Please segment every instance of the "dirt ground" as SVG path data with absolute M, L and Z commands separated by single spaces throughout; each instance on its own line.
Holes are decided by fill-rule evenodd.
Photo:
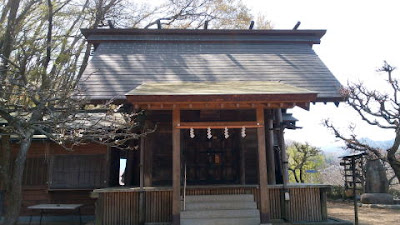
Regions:
M 363 207 L 359 207 L 359 225 L 400 225 L 400 210 L 380 209 Z M 354 215 L 353 206 L 352 202 L 338 202 L 328 201 L 328 216 L 333 217 L 340 219 L 349 221 L 354 223 Z M 67 222 L 65 223 L 56 223 L 46 222 L 42 225 L 69 225 L 72 224 Z M 93 223 L 88 223 L 85 225 L 93 225 Z M 25 225 L 28 223 L 21 223 L 21 224 Z M 39 223 L 31 223 L 34 225 Z
M 363 207 L 359 207 L 358 216 L 359 214 L 359 225 L 400 225 L 400 210 L 382 209 L 371 208 Z M 349 221 L 354 222 L 354 213 L 353 206 L 352 202 L 328 202 L 328 214 L 329 216 Z

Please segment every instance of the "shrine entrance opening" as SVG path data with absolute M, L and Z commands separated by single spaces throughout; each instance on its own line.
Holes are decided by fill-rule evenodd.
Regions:
M 211 136 L 208 135 L 207 129 L 197 129 L 193 131 L 194 137 L 190 138 L 190 131 L 183 132 L 183 166 L 186 162 L 187 174 L 187 185 L 194 185 L 221 184 L 240 184 L 240 161 L 241 139 L 241 129 L 228 129 L 227 134 L 230 136 L 226 136 L 226 132 L 224 129 L 211 129 Z

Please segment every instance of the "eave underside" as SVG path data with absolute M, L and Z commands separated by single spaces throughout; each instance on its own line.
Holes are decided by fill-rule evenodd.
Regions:
M 127 96 L 127 101 L 134 105 L 136 109 L 155 110 L 171 110 L 175 108 L 179 108 L 183 110 L 193 110 L 208 109 L 212 110 L 233 109 L 253 109 L 259 106 L 266 108 L 291 108 L 298 106 L 304 109 L 309 110 L 310 102 L 315 101 L 316 94 L 303 94 L 301 95 L 291 95 L 291 99 L 288 95 L 276 95 L 266 98 L 262 95 L 258 96 L 217 96 L 219 97 L 211 96 L 137 96 L 133 95 Z

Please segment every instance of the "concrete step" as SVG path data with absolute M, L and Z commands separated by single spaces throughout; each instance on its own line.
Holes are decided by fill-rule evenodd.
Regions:
M 187 204 L 186 205 L 186 210 L 209 210 L 228 209 L 257 209 L 257 205 L 256 202 L 252 201 L 239 202 L 239 201 L 222 201 L 220 202 L 191 202 Z
M 219 202 L 228 201 L 226 202 L 237 201 L 243 202 L 250 201 L 254 201 L 254 196 L 250 194 L 246 194 L 242 195 L 190 195 L 186 196 L 186 203 L 199 202 Z
M 214 218 L 258 218 L 260 217 L 259 210 L 255 209 L 237 209 L 231 210 L 202 210 L 186 211 L 182 211 L 181 214 L 181 218 L 184 219 L 188 219 L 190 218 L 195 219 L 199 219 L 203 218 L 207 219 Z
M 259 217 L 257 218 L 253 217 L 255 218 L 221 218 L 201 219 L 192 219 L 194 218 L 188 219 L 181 219 L 181 225 L 260 225 L 260 221 Z

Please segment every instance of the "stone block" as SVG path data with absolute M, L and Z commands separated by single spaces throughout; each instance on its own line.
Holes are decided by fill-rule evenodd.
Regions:
M 366 204 L 387 204 L 389 205 L 394 204 L 394 200 L 392 195 L 391 194 L 383 193 L 365 193 L 361 195 L 361 203 Z

